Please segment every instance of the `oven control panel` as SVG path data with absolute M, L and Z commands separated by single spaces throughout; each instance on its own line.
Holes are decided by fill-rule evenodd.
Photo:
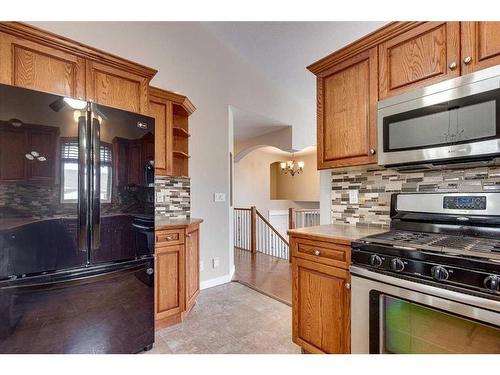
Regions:
M 485 196 L 444 196 L 443 201 L 443 208 L 446 209 L 471 210 L 485 210 L 487 201 Z

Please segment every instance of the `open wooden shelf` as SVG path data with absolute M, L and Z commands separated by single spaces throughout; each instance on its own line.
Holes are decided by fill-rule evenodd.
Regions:
M 189 116 L 194 112 L 195 108 L 188 98 L 182 95 L 172 92 L 152 87 L 150 87 L 150 106 L 157 122 L 158 130 L 158 135 L 156 146 L 158 150 L 157 154 L 157 158 L 159 162 L 156 168 L 156 173 L 161 175 L 185 177 L 189 177 L 189 139 L 190 135 L 189 130 Z M 160 150 L 164 150 L 163 154 Z
M 174 150 L 173 153 L 174 157 L 178 157 L 180 158 L 187 159 L 191 157 L 186 153 L 181 151 Z
M 190 137 L 190 135 L 188 131 L 183 128 L 174 126 L 173 128 L 173 132 L 174 136 L 183 137 Z

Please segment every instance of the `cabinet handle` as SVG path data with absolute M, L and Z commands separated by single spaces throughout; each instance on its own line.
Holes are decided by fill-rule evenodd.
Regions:
M 466 56 L 463 60 L 464 64 L 466 64 L 466 65 L 470 64 L 472 60 L 471 56 Z
M 448 66 L 450 70 L 455 70 L 457 66 L 457 63 L 455 62 L 451 62 Z
M 319 250 L 315 250 L 317 251 L 314 251 L 314 253 L 317 257 L 318 256 L 321 254 Z
M 189 238 L 193 235 L 190 234 L 185 235 Z
M 172 240 L 172 237 L 171 236 L 167 236 L 166 239 L 168 241 Z
M 351 289 L 351 284 L 350 283 L 346 283 L 345 286 L 346 289 Z
M 372 149 L 369 150 L 369 151 L 371 155 L 375 155 L 376 154 L 376 150 L 372 148 Z

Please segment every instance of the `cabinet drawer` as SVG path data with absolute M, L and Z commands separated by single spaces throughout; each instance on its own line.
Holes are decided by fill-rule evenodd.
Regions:
M 184 231 L 177 229 L 170 230 L 161 230 L 156 232 L 156 246 L 169 246 L 173 245 L 184 244 Z
M 292 242 L 292 255 L 301 258 L 308 260 L 322 263 L 333 266 L 347 269 L 350 264 L 350 247 L 345 245 L 300 238 L 294 238 Z

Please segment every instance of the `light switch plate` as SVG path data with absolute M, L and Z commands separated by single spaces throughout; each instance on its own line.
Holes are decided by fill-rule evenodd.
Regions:
M 219 258 L 213 258 L 212 260 L 212 264 L 214 269 L 219 267 L 220 263 L 220 262 Z
M 224 202 L 226 201 L 226 197 L 225 193 L 214 193 L 214 202 Z
M 359 202 L 359 197 L 358 190 L 350 190 L 349 193 L 349 203 L 352 204 L 358 204 Z

